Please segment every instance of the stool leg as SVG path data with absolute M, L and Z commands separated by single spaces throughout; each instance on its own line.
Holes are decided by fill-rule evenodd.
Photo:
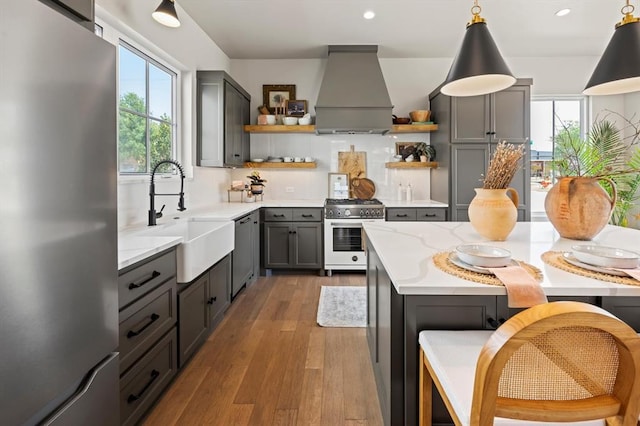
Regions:
M 419 378 L 419 399 L 418 403 L 419 407 L 419 426 L 432 426 L 432 379 L 424 361 L 424 353 L 421 347 L 419 352 L 420 358 L 419 363 L 420 367 Z

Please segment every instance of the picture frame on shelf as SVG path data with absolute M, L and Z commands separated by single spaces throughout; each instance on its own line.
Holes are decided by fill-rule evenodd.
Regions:
M 307 111 L 307 100 L 286 100 L 285 104 L 286 106 L 286 115 L 296 117 L 302 117 Z
M 395 142 L 395 151 L 396 155 L 401 155 L 403 161 L 410 155 L 415 155 L 416 151 L 416 147 L 419 142 Z M 417 160 L 419 161 L 419 157 Z
M 349 175 L 346 173 L 328 173 L 328 198 L 339 199 L 344 199 L 349 198 Z
M 271 84 L 269 85 L 263 85 L 263 103 L 269 110 L 271 114 L 284 114 L 286 110 L 286 102 L 289 100 L 295 100 L 296 92 L 296 85 L 275 85 Z

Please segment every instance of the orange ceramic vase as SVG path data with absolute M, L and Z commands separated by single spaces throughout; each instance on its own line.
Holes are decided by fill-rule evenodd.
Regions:
M 469 205 L 468 214 L 470 222 L 474 229 L 481 235 L 491 240 L 498 241 L 504 241 L 514 228 L 517 221 L 517 206 L 519 202 L 519 197 L 517 192 L 514 188 L 500 189 L 491 189 L 475 188 L 476 195 Z
M 554 185 L 545 198 L 545 210 L 549 220 L 562 237 L 577 240 L 591 240 L 600 232 L 609 221 L 616 202 L 616 186 L 610 179 L 604 178 L 572 177 L 563 177 Z M 608 182 L 613 189 L 613 198 L 598 184 L 599 179 Z

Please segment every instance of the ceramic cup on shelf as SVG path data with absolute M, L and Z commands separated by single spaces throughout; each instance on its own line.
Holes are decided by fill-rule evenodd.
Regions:
M 309 163 L 314 162 L 314 159 L 311 157 L 305 157 L 304 161 Z
M 301 157 L 295 157 L 294 160 L 294 162 L 302 162 L 305 160 Z
M 293 161 L 293 158 L 291 157 L 284 157 L 284 162 L 287 162 L 288 163 Z
M 266 115 L 266 124 L 269 125 L 275 125 L 276 123 L 276 116 L 274 115 Z

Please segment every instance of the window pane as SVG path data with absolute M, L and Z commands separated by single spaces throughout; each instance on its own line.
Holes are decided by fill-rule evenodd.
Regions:
M 172 128 L 169 123 L 162 121 L 150 120 L 150 137 L 151 159 L 151 168 L 160 161 L 170 159 L 172 158 L 172 148 L 171 144 L 172 138 Z M 172 166 L 168 164 L 167 165 L 163 165 L 156 171 L 166 173 L 171 172 Z
M 150 63 L 149 68 L 149 115 L 164 120 L 170 121 L 172 118 L 172 76 L 168 73 L 154 65 Z
M 147 172 L 147 167 L 146 160 L 147 156 L 146 143 L 146 119 L 135 114 L 121 110 L 119 117 L 119 171 L 125 173 L 143 173 Z
M 119 76 L 120 106 L 135 111 L 142 113 L 146 113 L 146 60 L 121 45 L 119 48 Z

